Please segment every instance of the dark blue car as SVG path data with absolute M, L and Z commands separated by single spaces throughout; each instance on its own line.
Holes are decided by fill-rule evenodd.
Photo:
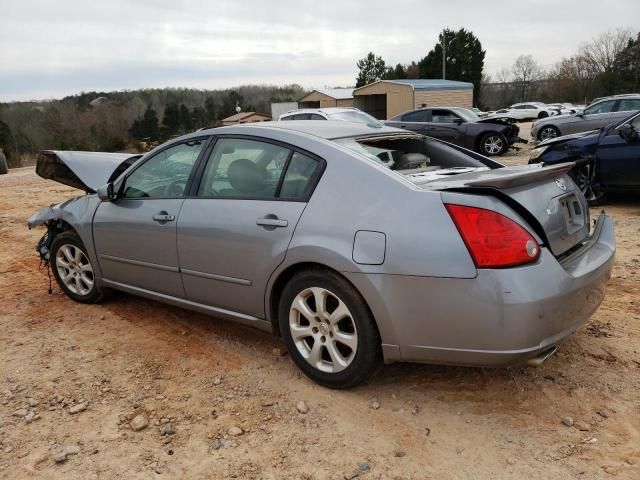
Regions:
M 602 204 L 608 192 L 631 191 L 640 191 L 640 112 L 636 112 L 621 122 L 611 124 L 598 130 L 569 135 L 547 140 L 536 146 L 529 161 L 530 164 L 539 163 L 550 165 L 566 162 L 577 162 L 571 173 L 574 179 L 592 205 Z

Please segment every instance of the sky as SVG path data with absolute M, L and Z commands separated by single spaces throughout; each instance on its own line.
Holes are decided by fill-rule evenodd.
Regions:
M 106 91 L 154 87 L 225 88 L 247 84 L 299 84 L 308 88 L 354 85 L 357 72 L 356 62 L 372 50 L 389 64 L 407 63 L 424 57 L 437 41 L 439 32 L 445 27 L 470 29 L 480 40 L 486 52 L 485 71 L 494 75 L 503 68 L 509 68 L 520 54 L 532 54 L 541 65 L 548 68 L 560 59 L 574 54 L 583 43 L 608 30 L 619 28 L 638 28 L 640 0 L 616 0 L 607 7 L 603 1 L 589 0 L 312 0 L 208 0 L 0 0 L 0 101 L 58 98 L 83 91 Z

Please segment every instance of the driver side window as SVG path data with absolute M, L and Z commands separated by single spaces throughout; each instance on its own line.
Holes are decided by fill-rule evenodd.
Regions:
M 588 108 L 584 110 L 584 114 L 593 114 L 610 113 L 612 110 L 615 101 L 604 101 L 606 102 L 601 102 Z
M 179 144 L 168 148 L 153 156 L 128 176 L 125 182 L 123 196 L 125 198 L 176 198 L 184 196 L 186 185 L 196 160 L 207 141 L 200 139 L 193 141 Z

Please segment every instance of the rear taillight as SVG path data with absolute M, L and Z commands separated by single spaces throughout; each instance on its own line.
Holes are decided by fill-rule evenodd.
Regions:
M 477 268 L 500 268 L 511 267 L 526 264 L 534 261 L 539 257 L 540 249 L 536 241 L 522 226 L 510 219 L 494 211 L 462 205 L 446 204 L 446 207 L 470 253 Z

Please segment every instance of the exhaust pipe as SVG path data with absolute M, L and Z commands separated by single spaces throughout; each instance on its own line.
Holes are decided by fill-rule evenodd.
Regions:
M 556 346 L 553 346 L 540 353 L 535 357 L 532 358 L 527 361 L 526 365 L 532 367 L 538 367 L 552 355 L 556 352 L 557 348 Z

